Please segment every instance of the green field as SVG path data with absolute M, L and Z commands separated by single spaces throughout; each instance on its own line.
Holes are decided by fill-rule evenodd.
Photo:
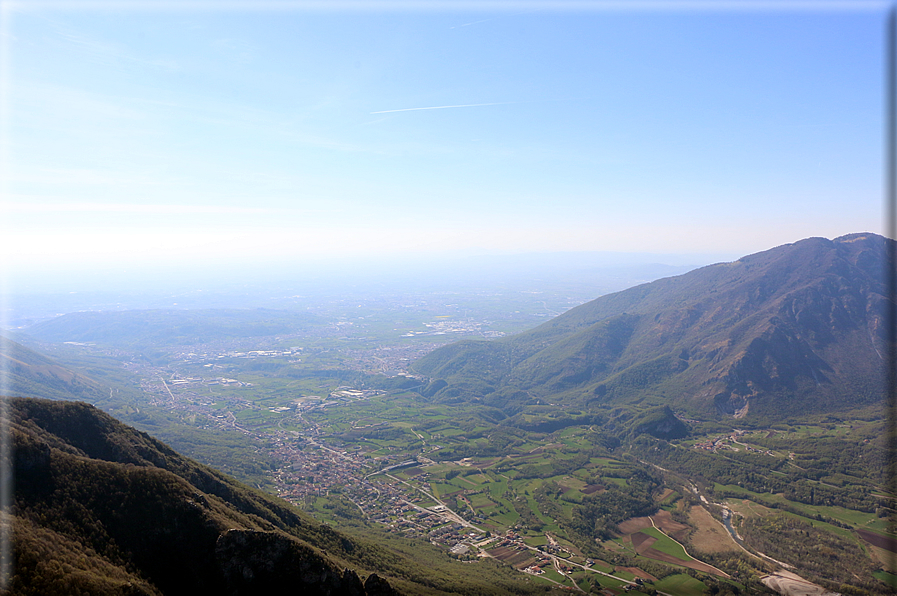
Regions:
M 755 511 L 801 516 L 814 526 L 860 544 L 852 532 L 857 528 L 886 531 L 888 519 L 871 510 L 862 512 L 840 496 L 849 493 L 868 499 L 861 472 L 849 460 L 838 461 L 837 443 L 829 443 L 828 460 L 800 482 L 822 496 L 813 505 L 786 496 L 794 475 L 803 467 L 815 465 L 813 445 L 816 441 L 846 441 L 856 446 L 872 436 L 873 423 L 781 425 L 777 431 L 751 429 L 738 440 L 762 451 L 773 449 L 779 457 L 751 453 L 742 446 L 715 454 L 699 454 L 690 446 L 702 438 L 727 435 L 720 423 L 695 424 L 695 435 L 670 443 L 674 457 L 662 459 L 663 442 L 621 435 L 625 442 L 613 450 L 596 441 L 604 430 L 600 425 L 569 425 L 549 433 L 521 430 L 513 420 L 498 422 L 487 418 L 495 412 L 468 405 L 460 406 L 426 400 L 419 393 L 390 389 L 377 396 L 329 398 L 329 393 L 374 382 L 356 371 L 322 372 L 327 366 L 339 367 L 351 361 L 343 341 L 330 338 L 308 349 L 298 364 L 279 359 L 264 360 L 222 359 L 215 374 L 253 384 L 249 386 L 177 387 L 172 390 L 181 397 L 204 402 L 219 417 L 211 422 L 222 427 L 232 412 L 239 425 L 257 434 L 283 437 L 290 431 L 303 434 L 313 429 L 317 442 L 357 460 L 363 476 L 405 461 L 421 459 L 410 468 L 397 468 L 390 473 L 408 484 L 398 485 L 383 474 L 369 477 L 381 487 L 396 485 L 398 498 L 423 506 L 437 505 L 418 489 L 429 491 L 467 521 L 498 536 L 515 529 L 531 546 L 547 546 L 545 531 L 586 558 L 613 560 L 657 570 L 661 563 L 641 558 L 614 536 L 617 524 L 629 517 L 649 515 L 661 507 L 687 521 L 684 512 L 698 501 L 688 481 L 694 481 L 704 495 L 716 501 L 714 493 L 755 502 Z M 316 496 L 305 505 L 328 523 L 340 525 L 339 512 L 358 517 L 359 508 Z M 706 585 L 685 574 L 673 573 L 657 584 L 659 590 L 683 596 L 702 593 Z M 652 547 L 683 562 L 691 560 L 684 548 L 655 528 L 642 530 L 656 539 Z M 563 418 L 564 406 L 542 406 L 523 412 L 518 420 L 533 425 Z M 622 587 L 622 581 L 577 571 L 576 578 L 584 587 L 594 578 L 604 587 Z M 416 535 L 418 510 L 408 513 L 412 523 L 392 530 L 401 535 Z M 284 485 L 289 489 L 319 473 L 305 470 Z M 617 428 L 624 431 L 631 412 L 604 410 L 605 416 L 621 415 Z M 192 425 L 210 424 L 202 416 L 192 413 L 177 422 Z M 179 374 L 208 376 L 209 369 L 190 364 Z M 398 524 L 403 515 L 389 513 L 384 524 Z M 570 586 L 571 581 L 551 571 L 549 576 Z M 704 475 L 719 481 L 704 487 Z M 651 463 L 673 470 L 662 474 Z M 297 401 L 305 408 L 299 416 Z M 776 488 L 764 492 L 765 483 Z
M 682 546 L 664 534 L 658 528 L 645 528 L 642 532 L 651 536 L 657 539 L 651 546 L 659 551 L 677 558 L 683 561 L 690 561 L 695 560 L 687 554 Z
M 897 590 L 897 574 L 890 573 L 886 571 L 880 570 L 873 573 L 874 577 L 878 579 L 888 585 L 893 589 Z
M 704 583 L 686 574 L 674 574 L 666 577 L 654 583 L 654 587 L 659 591 L 675 594 L 678 596 L 702 596 L 706 587 Z

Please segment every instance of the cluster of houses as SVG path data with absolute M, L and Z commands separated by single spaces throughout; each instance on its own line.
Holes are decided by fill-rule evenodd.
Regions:
M 275 474 L 275 481 L 279 488 L 282 497 L 295 502 L 303 501 L 306 497 L 326 494 L 333 487 L 340 487 L 343 492 L 352 493 L 359 477 L 363 475 L 364 456 L 317 448 L 294 440 L 277 440 L 275 444 L 274 454 L 290 464 Z
M 532 565 L 522 570 L 525 572 L 534 575 L 540 575 L 545 573 L 544 568 L 547 566 L 551 566 L 552 563 L 550 559 L 541 559 Z
M 215 352 L 183 352 L 175 353 L 174 357 L 178 358 L 186 362 L 193 362 L 206 361 L 214 359 L 218 360 L 228 358 L 237 358 L 248 359 L 278 357 L 294 357 L 300 355 L 302 347 L 291 347 L 290 349 L 260 350 L 250 350 L 246 351 L 234 350 L 226 350 Z
M 323 447 L 310 441 L 302 442 L 284 437 L 275 442 L 275 454 L 290 463 L 274 475 L 281 497 L 299 504 L 309 497 L 337 492 L 352 501 L 369 520 L 386 526 L 388 531 L 428 539 L 431 543 L 442 546 L 457 554 L 467 554 L 473 545 L 487 538 L 483 532 L 457 521 L 443 505 L 423 506 L 415 503 L 421 496 L 411 487 L 402 483 L 372 482 L 363 475 L 370 464 L 369 456 Z
M 402 335 L 404 337 L 427 336 L 453 334 L 480 335 L 486 338 L 496 338 L 505 335 L 504 332 L 492 330 L 483 330 L 482 327 L 489 324 L 489 321 L 480 322 L 453 320 L 443 320 L 424 324 L 427 329 L 426 331 L 410 331 Z
M 720 449 L 730 449 L 738 452 L 740 449 L 732 445 L 737 444 L 748 452 L 775 456 L 774 452 L 753 447 L 744 443 L 739 442 L 739 437 L 743 436 L 747 432 L 742 430 L 735 430 L 732 434 L 709 439 L 694 445 L 694 448 L 712 452 L 715 452 Z
M 166 382 L 173 387 L 180 387 L 194 385 L 214 386 L 216 385 L 238 387 L 251 387 L 252 383 L 243 382 L 236 379 L 232 379 L 220 377 L 206 379 L 202 377 L 179 377 L 173 376 Z
M 720 437 L 713 439 L 708 439 L 702 442 L 695 444 L 693 448 L 708 451 L 715 452 L 719 449 L 724 449 L 729 448 L 728 441 L 729 437 Z

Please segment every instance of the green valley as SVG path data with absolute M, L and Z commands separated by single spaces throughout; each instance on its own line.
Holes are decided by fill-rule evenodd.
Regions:
M 790 255 L 863 261 L 865 236 L 832 243 L 796 243 L 793 250 L 747 257 L 737 266 L 715 266 L 598 299 L 519 335 L 508 335 L 475 309 L 465 317 L 447 315 L 464 296 L 419 310 L 376 304 L 307 315 L 289 311 L 222 311 L 74 313 L 35 325 L 35 339 L 22 333 L 4 344 L 3 358 L 15 364 L 12 388 L 21 395 L 88 400 L 188 455 L 289 502 L 348 535 L 407 551 L 410 565 L 447 565 L 433 593 L 450 590 L 459 568 L 473 576 L 499 568 L 527 586 L 592 593 L 727 594 L 793 592 L 794 582 L 841 594 L 887 594 L 895 565 L 895 509 L 885 465 L 888 451 L 885 408 L 853 363 L 885 349 L 880 323 L 883 297 L 868 265 L 851 279 L 840 264 L 834 286 L 803 269 L 801 281 L 782 277 Z M 844 309 L 818 296 L 825 287 L 854 296 Z M 842 318 L 829 336 L 818 325 L 832 311 Z M 752 271 L 747 290 L 728 275 L 743 269 Z M 729 288 L 719 307 L 708 298 L 714 285 Z M 387 575 L 400 590 L 411 589 L 395 566 Z M 516 325 L 545 306 L 542 300 L 517 316 Z M 737 340 L 724 340 L 725 326 L 736 320 Z M 762 286 L 764 272 L 775 271 L 779 286 Z M 822 374 L 816 393 L 808 380 Z M 727 300 L 742 295 L 734 310 Z

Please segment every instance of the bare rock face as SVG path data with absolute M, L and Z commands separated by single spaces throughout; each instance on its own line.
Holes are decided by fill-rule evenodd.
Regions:
M 355 572 L 347 569 L 341 570 L 331 565 L 309 546 L 280 533 L 243 530 L 229 530 L 221 535 L 216 544 L 215 555 L 223 574 L 228 594 L 235 596 L 278 594 L 289 594 L 315 596 L 365 596 L 365 587 Z
M 366 596 L 399 596 L 399 593 L 384 579 L 375 574 L 371 574 L 366 580 L 364 584 L 364 588 Z

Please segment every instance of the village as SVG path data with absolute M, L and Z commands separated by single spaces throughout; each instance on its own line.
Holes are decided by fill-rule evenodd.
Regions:
M 694 448 L 715 453 L 722 449 L 728 449 L 734 451 L 740 451 L 740 448 L 734 445 L 738 445 L 746 451 L 752 453 L 762 454 L 774 457 L 779 455 L 769 450 L 759 449 L 739 441 L 738 439 L 748 433 L 743 430 L 736 430 L 728 435 L 724 435 L 713 438 L 709 438 L 694 445 Z
M 582 565 L 569 560 L 574 554 L 547 534 L 548 543 L 538 547 L 528 545 L 514 527 L 500 533 L 481 528 L 452 510 L 441 500 L 429 492 L 426 467 L 434 463 L 423 455 L 413 460 L 399 461 L 402 457 L 373 457 L 360 451 L 325 445 L 317 439 L 321 431 L 312 423 L 303 434 L 291 431 L 281 433 L 276 440 L 276 455 L 288 463 L 275 474 L 280 497 L 299 505 L 308 505 L 319 497 L 331 498 L 340 496 L 351 502 L 365 520 L 384 526 L 388 532 L 423 539 L 443 548 L 457 558 L 468 561 L 483 557 L 495 558 L 530 575 L 544 575 L 547 569 L 553 569 L 565 577 L 579 568 L 609 575 L 592 568 L 594 562 L 587 558 Z M 391 473 L 412 468 L 416 472 L 413 485 Z M 632 587 L 641 583 L 639 578 L 631 582 L 623 580 Z

